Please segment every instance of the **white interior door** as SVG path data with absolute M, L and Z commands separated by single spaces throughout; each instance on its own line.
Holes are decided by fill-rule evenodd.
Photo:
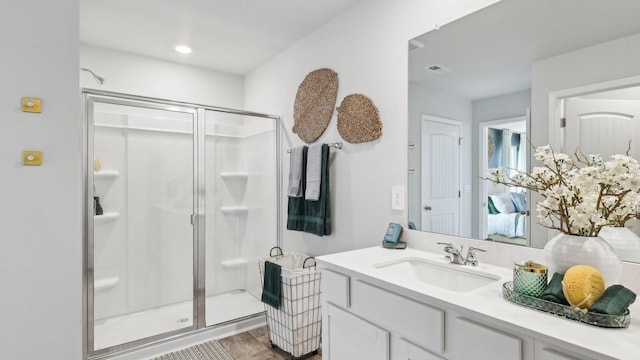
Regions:
M 433 232 L 452 235 L 459 235 L 460 211 L 460 144 L 461 124 L 457 121 L 422 115 L 422 175 L 421 179 L 422 207 L 421 225 L 423 231 Z
M 583 154 L 600 154 L 606 161 L 611 154 L 626 153 L 631 140 L 631 156 L 638 156 L 640 148 L 640 126 L 637 122 L 640 118 L 640 101 L 634 100 L 569 99 L 565 103 L 565 110 L 566 126 L 564 132 L 564 151 L 571 154 L 579 148 Z

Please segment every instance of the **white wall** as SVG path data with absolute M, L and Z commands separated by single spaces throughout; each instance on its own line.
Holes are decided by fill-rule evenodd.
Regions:
M 0 219 L 0 277 L 2 320 L 0 327 L 0 358 L 16 360 L 49 359 L 82 359 L 82 214 L 81 129 L 79 117 L 78 68 L 78 0 L 63 0 L 52 2 L 32 0 L 5 0 L 0 3 L 0 42 L 3 47 L 0 74 L 0 200 L 2 208 Z M 23 167 L 20 162 L 22 150 L 39 150 L 43 152 L 43 165 L 39 167 Z M 20 97 L 41 97 L 44 111 L 40 114 L 23 113 L 20 108 Z
M 473 102 L 473 118 L 476 126 L 475 136 L 478 132 L 477 125 L 481 122 L 511 118 L 526 115 L 526 109 L 531 107 L 531 90 L 525 90 L 517 92 L 488 98 L 477 100 Z
M 463 190 L 465 184 L 471 185 L 472 181 L 471 167 L 473 159 L 471 138 L 472 130 L 472 105 L 471 101 L 436 90 L 423 88 L 410 83 L 408 97 L 408 136 L 409 142 L 415 144 L 414 150 L 408 149 L 408 166 L 415 169 L 414 173 L 408 175 L 408 193 L 409 219 L 414 221 L 420 230 L 422 209 L 421 204 L 421 150 L 422 114 L 425 114 L 463 122 L 462 134 L 463 142 L 461 149 L 461 166 L 462 170 L 461 183 Z M 472 197 L 470 192 L 463 192 L 461 203 L 461 236 L 471 236 L 471 205 Z
M 281 53 L 248 75 L 245 82 L 245 108 L 282 114 L 285 131 L 284 148 L 300 145 L 302 141 L 290 131 L 293 124 L 293 105 L 298 85 L 310 71 L 324 67 L 332 68 L 339 75 L 338 104 L 349 93 L 362 93 L 370 97 L 378 107 L 383 124 L 383 136 L 377 141 L 361 144 L 346 144 L 342 150 L 337 150 L 331 167 L 332 187 L 333 235 L 323 238 L 300 232 L 284 231 L 284 246 L 286 251 L 297 250 L 316 255 L 379 244 L 388 221 L 404 222 L 407 211 L 393 211 L 390 207 L 391 186 L 406 185 L 407 137 L 407 40 L 420 34 L 494 2 L 489 0 L 482 1 L 406 0 L 400 1 L 372 0 L 359 3 Z M 341 141 L 336 128 L 336 112 L 326 131 L 318 141 Z M 288 174 L 288 165 L 283 172 Z
M 103 85 L 99 85 L 89 73 L 83 71 L 80 75 L 80 87 L 186 102 L 238 109 L 243 109 L 243 77 L 152 58 L 84 45 L 80 49 L 80 67 L 87 68 L 106 79 Z

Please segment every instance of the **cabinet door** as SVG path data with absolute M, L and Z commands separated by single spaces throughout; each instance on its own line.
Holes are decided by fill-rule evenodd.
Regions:
M 341 309 L 327 303 L 327 307 L 323 310 L 327 312 L 327 324 L 322 325 L 327 327 L 328 339 L 322 339 L 328 342 L 326 349 L 328 349 L 328 353 L 323 348 L 323 359 L 336 360 L 362 359 L 373 360 L 389 360 L 389 333 Z
M 491 360 L 520 360 L 523 358 L 522 343 L 522 339 L 476 322 L 460 317 L 455 319 L 455 327 L 457 331 L 456 338 L 454 342 L 456 357 L 458 359 Z

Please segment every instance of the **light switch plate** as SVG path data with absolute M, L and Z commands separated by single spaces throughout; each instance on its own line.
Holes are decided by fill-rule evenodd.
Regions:
M 23 97 L 21 100 L 23 112 L 40 113 L 42 112 L 42 100 L 37 98 L 33 98 Z
M 32 166 L 40 166 L 42 163 L 42 152 L 38 151 L 23 151 L 22 154 L 22 163 L 23 165 Z
M 404 186 L 393 186 L 392 189 L 392 202 L 391 206 L 393 210 L 404 210 L 404 202 L 405 204 L 404 196 L 405 190 Z

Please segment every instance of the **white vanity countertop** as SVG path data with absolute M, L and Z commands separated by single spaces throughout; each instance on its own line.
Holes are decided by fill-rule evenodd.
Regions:
M 556 317 L 552 315 L 523 307 L 505 300 L 502 295 L 503 282 L 512 281 L 512 269 L 481 263 L 473 269 L 500 276 L 501 280 L 468 292 L 456 292 L 419 282 L 410 276 L 401 277 L 374 267 L 373 265 L 408 258 L 421 258 L 441 262 L 449 266 L 472 266 L 448 264 L 444 257 L 444 253 L 433 253 L 409 248 L 402 250 L 385 249 L 381 247 L 373 247 L 317 257 L 318 264 L 324 268 L 341 270 L 359 275 L 377 285 L 406 296 L 421 298 L 436 304 L 442 302 L 462 312 L 471 312 L 481 317 L 485 316 L 516 327 L 525 334 L 530 333 L 545 341 L 552 342 L 559 340 L 563 343 L 573 345 L 600 354 L 618 359 L 640 359 L 640 298 L 630 308 L 632 318 L 630 327 L 625 329 L 613 329 L 601 328 Z

